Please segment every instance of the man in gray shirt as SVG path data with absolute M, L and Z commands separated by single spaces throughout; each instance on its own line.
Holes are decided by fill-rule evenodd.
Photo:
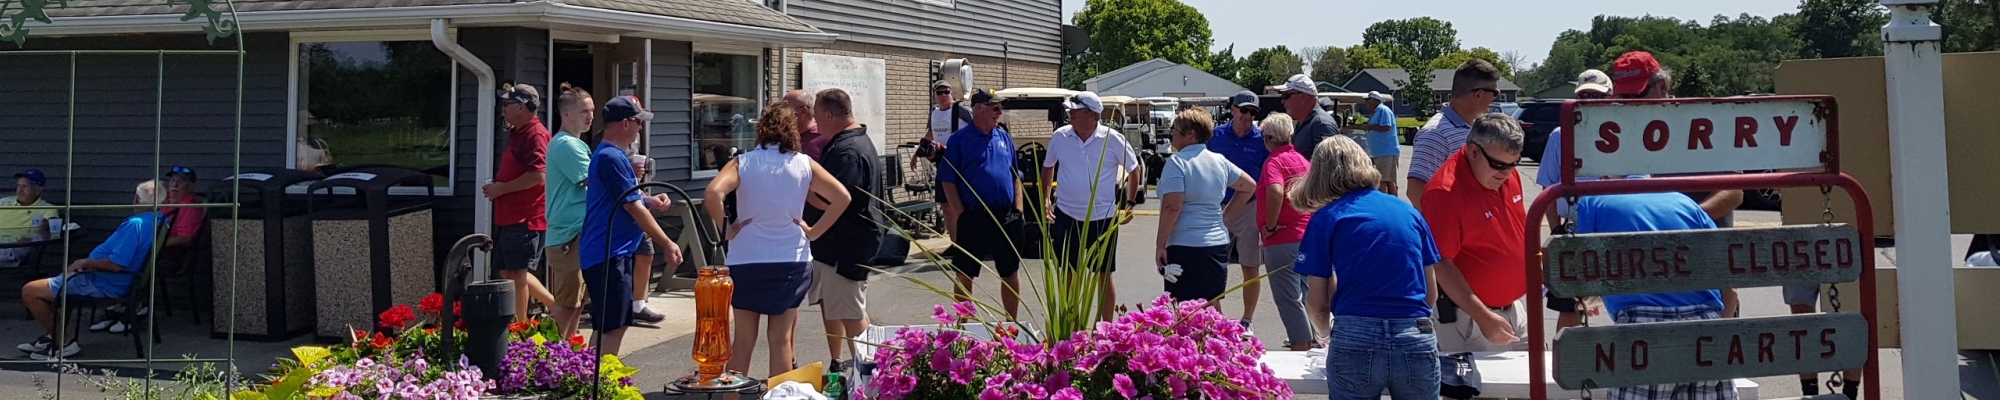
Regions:
M 1298 74 L 1289 78 L 1280 93 L 1287 114 L 1297 121 L 1292 143 L 1300 154 L 1310 160 L 1314 149 L 1319 142 L 1338 133 L 1338 124 L 1329 114 L 1318 107 L 1318 101 L 1316 84 L 1306 74 Z M 1357 141 L 1366 145 L 1364 139 L 1356 137 Z

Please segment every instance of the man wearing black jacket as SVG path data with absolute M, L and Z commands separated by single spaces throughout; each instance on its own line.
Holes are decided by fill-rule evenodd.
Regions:
M 856 121 L 851 112 L 851 100 L 843 91 L 836 95 L 820 94 L 814 107 L 815 122 L 825 131 L 836 131 L 829 139 L 820 159 L 823 168 L 846 186 L 853 199 L 846 210 L 824 236 L 810 244 L 814 261 L 815 283 L 811 301 L 820 303 L 831 356 L 838 362 L 846 341 L 861 334 L 868 328 L 865 291 L 870 271 L 866 266 L 881 246 L 882 232 L 875 200 L 882 194 L 882 167 L 867 127 Z

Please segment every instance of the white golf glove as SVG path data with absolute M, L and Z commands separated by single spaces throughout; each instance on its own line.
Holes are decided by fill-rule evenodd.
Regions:
M 1165 280 L 1170 283 L 1177 283 L 1179 277 L 1183 272 L 1183 268 L 1178 264 L 1169 264 L 1164 267 L 1164 269 L 1162 273 Z

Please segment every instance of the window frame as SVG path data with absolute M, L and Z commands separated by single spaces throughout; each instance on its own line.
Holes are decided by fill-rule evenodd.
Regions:
M 756 57 L 754 62 L 759 89 L 753 91 L 756 97 L 752 99 L 754 104 L 761 105 L 766 103 L 771 82 L 768 67 L 768 49 L 754 46 L 722 43 L 694 43 L 690 53 L 690 77 L 692 81 L 693 69 L 693 60 L 696 55 L 706 53 Z M 699 164 L 700 150 L 694 139 L 699 130 L 699 115 L 690 115 L 688 138 L 690 178 L 695 179 L 706 179 L 716 177 L 721 169 L 701 169 Z
M 284 168 L 297 169 L 297 136 L 301 98 L 299 57 L 301 44 L 353 42 L 431 41 L 430 31 L 422 29 L 390 29 L 386 30 L 351 31 L 295 31 L 289 33 L 287 94 L 286 125 L 284 144 Z M 451 122 L 447 125 L 448 149 L 447 185 L 435 188 L 435 197 L 454 197 L 457 182 L 458 146 L 460 139 L 457 135 L 460 123 L 459 108 L 459 66 L 453 61 L 451 68 L 449 113 Z M 422 196 L 434 193 L 426 188 L 397 186 L 388 189 L 391 196 Z M 286 188 L 286 194 L 307 194 L 308 184 L 296 184 Z M 332 188 L 331 193 L 338 195 L 352 195 L 354 190 L 347 188 Z M 446 31 L 449 38 L 456 41 L 459 33 L 455 27 Z

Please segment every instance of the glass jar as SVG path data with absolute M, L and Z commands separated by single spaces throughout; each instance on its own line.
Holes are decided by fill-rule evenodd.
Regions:
M 727 267 L 715 266 L 700 267 L 695 286 L 697 317 L 697 331 L 692 353 L 697 364 L 700 381 L 707 382 L 715 379 L 723 373 L 725 366 L 731 357 L 731 299 L 735 288 Z

